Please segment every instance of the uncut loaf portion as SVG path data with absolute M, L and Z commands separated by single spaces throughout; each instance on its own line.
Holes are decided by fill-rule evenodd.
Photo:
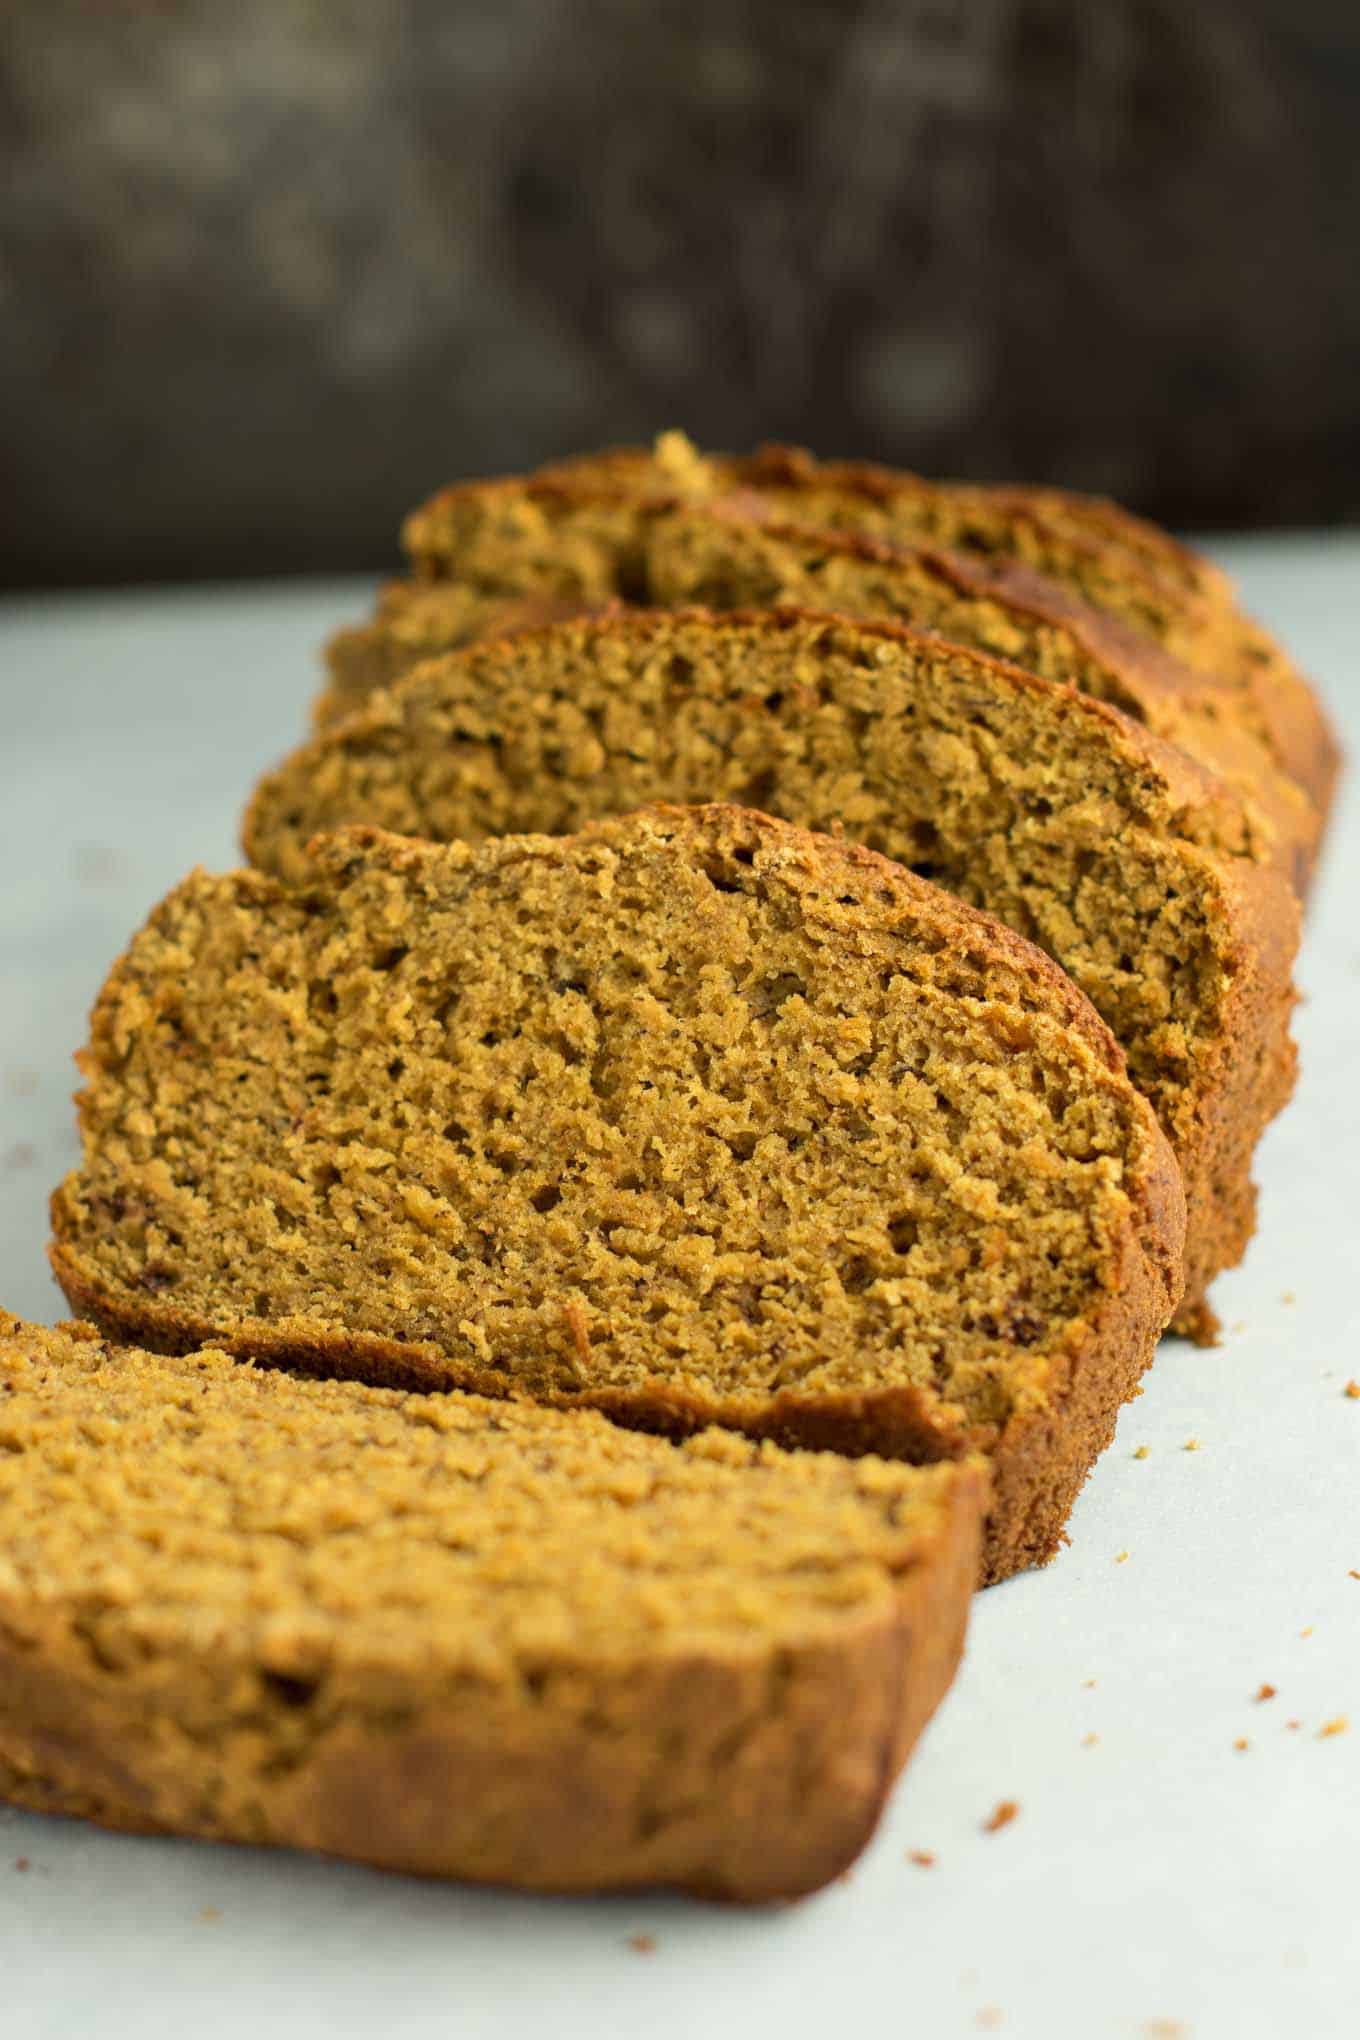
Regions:
M 870 1838 L 900 1768 L 954 1675 L 974 1583 L 986 1481 L 979 1467 L 910 1468 L 781 1450 L 714 1431 L 678 1445 L 623 1430 L 592 1414 L 290 1379 L 205 1349 L 172 1359 L 103 1344 L 92 1326 L 34 1327 L 0 1316 L 0 1797 L 116 1827 L 325 1851 L 382 1868 L 554 1891 L 664 1885 L 750 1902 L 802 1895 L 841 1873 Z
M 1180 1295 L 1184 1194 L 1167 1146 L 1104 1025 L 1050 961 L 999 925 L 870 853 L 734 808 L 623 816 L 571 838 L 521 837 L 439 847 L 356 829 L 322 840 L 300 887 L 255 873 L 191 877 L 156 910 L 99 996 L 81 1101 L 84 1160 L 53 1197 L 53 1267 L 69 1298 L 107 1329 L 168 1350 L 210 1341 L 297 1369 L 597 1407 L 623 1423 L 679 1436 L 715 1423 L 759 1438 L 914 1461 L 990 1456 L 995 1490 L 981 1569 L 992 1580 L 1053 1554 L 1077 1491 Z
M 1252 861 L 1238 803 L 1227 790 L 1112 707 L 983 655 L 892 626 L 788 612 L 656 612 L 569 623 L 463 651 L 419 669 L 387 696 L 299 752 L 263 782 L 247 814 L 244 841 L 251 860 L 288 878 L 303 874 L 311 834 L 356 820 L 444 841 L 532 830 L 563 831 L 650 799 L 742 801 L 815 829 L 844 831 L 1007 922 L 1058 960 L 1112 1028 L 1170 1137 L 1184 1174 L 1189 1215 L 1186 1301 L 1177 1324 L 1199 1338 L 1213 1331 L 1204 1295 L 1214 1275 L 1240 1258 L 1254 1226 L 1251 1156 L 1260 1132 L 1288 1097 L 1293 1079 L 1291 964 L 1297 941 L 1298 907 L 1282 874 Z
M 914 546 L 941 546 L 989 564 L 1027 567 L 1223 688 L 1241 725 L 1266 746 L 1277 767 L 1299 785 L 1325 821 L 1339 766 L 1338 745 L 1315 693 L 1275 641 L 1238 609 L 1220 572 L 1170 538 L 1109 505 L 1058 491 L 943 483 L 860 463 L 822 462 L 793 448 L 767 447 L 748 457 L 702 456 L 680 434 L 666 434 L 652 451 L 629 450 L 582 458 L 525 478 L 460 485 L 442 492 L 406 519 L 405 546 L 420 579 L 454 579 L 471 588 L 544 594 L 595 604 L 645 583 L 644 540 L 650 516 L 658 504 L 736 502 L 757 516 Z
M 1176 661 L 1151 641 L 1028 568 L 771 522 L 741 504 L 661 508 L 639 516 L 640 575 L 631 591 L 649 606 L 731 608 L 802 606 L 849 617 L 898 621 L 1001 656 L 1040 675 L 1112 703 L 1221 778 L 1242 803 L 1241 850 L 1281 867 L 1300 894 L 1307 889 L 1321 839 L 1322 814 L 1239 714 L 1232 690 Z M 317 725 L 327 727 L 432 656 L 551 620 L 546 599 L 495 597 L 456 580 L 389 583 L 369 624 L 338 633 L 329 646 L 332 685 L 318 708 Z M 609 609 L 599 601 L 582 612 Z

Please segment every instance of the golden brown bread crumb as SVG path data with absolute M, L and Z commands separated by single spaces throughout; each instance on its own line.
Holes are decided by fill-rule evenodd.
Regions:
M 999 1802 L 983 1824 L 983 1832 L 994 1833 L 1005 1827 L 1015 1820 L 1020 1810 L 1018 1802 L 1007 1799 Z
M 937 1861 L 935 1852 L 922 1849 L 913 1849 L 908 1852 L 908 1861 L 919 1867 L 934 1867 Z
M 1257 1702 L 1264 1702 L 1276 1697 L 1277 1688 L 1268 1682 L 1263 1682 L 1257 1691 L 1254 1697 Z
M 1353 1379 L 1347 1381 L 1343 1393 L 1347 1399 L 1360 1399 L 1360 1382 Z
M 1347 1732 L 1349 1725 L 1348 1718 L 1344 1716 L 1337 1716 L 1325 1722 L 1318 1732 L 1320 1739 L 1327 1739 Z
M 760 518 L 914 547 L 946 546 L 999 574 L 1044 575 L 1047 585 L 1232 694 L 1228 717 L 1265 743 L 1276 763 L 1325 816 L 1339 767 L 1337 745 L 1316 697 L 1276 644 L 1234 605 L 1230 586 L 1216 568 L 1111 506 L 1051 491 L 928 482 L 916 476 L 852 463 L 823 463 L 796 449 L 768 447 L 745 459 L 703 455 L 691 447 L 683 466 L 652 451 L 614 452 L 562 464 L 536 477 L 448 489 L 408 517 L 403 538 L 421 578 L 455 576 L 477 588 L 543 592 L 594 601 L 620 593 L 630 600 L 646 582 L 645 521 L 655 506 L 730 504 Z
M 712 1421 L 778 1439 L 922 1460 L 986 1451 L 996 1471 L 989 1577 L 1051 1555 L 1076 1491 L 1175 1300 L 1181 1195 L 1165 1143 L 1092 1010 L 1037 950 L 879 858 L 737 809 L 642 813 L 567 839 L 518 838 L 438 848 L 355 830 L 319 846 L 310 887 L 296 891 L 257 874 L 191 878 L 157 910 L 100 996 L 81 1105 L 86 1160 L 56 1193 L 54 1266 L 70 1297 L 110 1327 L 172 1347 L 214 1337 L 241 1352 L 323 1372 L 597 1405 L 624 1421 L 680 1434 Z
M 0 1780 L 6 1798 L 121 1825 L 319 1849 L 394 1868 L 551 1889 L 673 1883 L 748 1899 L 796 1894 L 834 1877 L 866 1841 L 897 1769 L 953 1673 L 975 1571 L 984 1483 L 970 1467 L 912 1469 L 780 1450 L 718 1433 L 674 1445 L 615 1427 L 593 1413 L 294 1380 L 205 1349 L 174 1359 L 105 1345 L 91 1327 L 39 1328 L 0 1317 Z
M 1250 1747 L 1248 1738 L 1244 1737 L 1239 1737 L 1234 1742 L 1233 1746 L 1235 1751 L 1244 1752 Z
M 1209 1335 L 1203 1295 L 1213 1274 L 1239 1258 L 1254 1225 L 1251 1150 L 1293 1085 L 1291 961 L 1297 937 L 1297 905 L 1282 877 L 1236 854 L 1221 789 L 1114 710 L 979 655 L 889 626 L 764 611 L 756 615 L 639 614 L 525 634 L 421 667 L 392 695 L 295 755 L 260 785 L 245 822 L 246 852 L 262 867 L 298 881 L 312 834 L 355 820 L 437 840 L 477 840 L 526 828 L 558 833 L 649 799 L 733 799 L 855 837 L 1003 919 L 1050 952 L 1097 1007 L 1123 1045 L 1133 1077 L 1157 1108 L 1184 1171 L 1191 1222 L 1182 1330 Z

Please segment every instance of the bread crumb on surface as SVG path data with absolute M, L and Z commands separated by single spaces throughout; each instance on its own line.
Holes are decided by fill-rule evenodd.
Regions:
M 1197 1438 L 1186 1439 L 1183 1449 L 1188 1452 L 1193 1452 L 1201 1449 L 1201 1441 Z
M 1146 2040 L 1188 2040 L 1188 2029 L 1182 2021 L 1169 2018 L 1155 2018 L 1146 2022 L 1143 2030 Z
M 1098 1681 L 1094 1678 L 1090 1678 L 1083 1681 L 1082 1684 L 1084 1689 L 1091 1689 L 1096 1687 Z
M 28 1871 L 31 1867 L 31 1863 L 29 1858 L 25 1856 L 19 1856 L 15 1862 L 14 1867 L 17 1872 L 23 1873 Z
M 922 1849 L 912 1849 L 907 1852 L 907 1858 L 910 1862 L 919 1867 L 934 1867 L 937 1860 L 935 1852 Z
M 644 1933 L 639 1933 L 629 1937 L 628 1946 L 635 1952 L 639 1954 L 648 1955 L 655 1953 L 657 1944 L 654 1936 Z
M 1146 1460 L 1150 1455 L 1150 1448 L 1146 1445 L 1141 1445 L 1133 1452 L 1132 1457 L 1136 1460 Z
M 214 1923 L 220 1920 L 222 1916 L 219 1908 L 212 1905 L 205 1905 L 199 1910 L 198 1919 L 204 1923 Z
M 1115 1555 L 1115 1562 L 1119 1564 L 1126 1563 L 1130 1555 L 1126 1548 Z
M 1352 1568 L 1348 1571 L 1348 1576 L 1353 1579 L 1360 1580 L 1360 1569 Z
M 976 2024 L 981 2028 L 987 2030 L 995 2030 L 1001 2026 L 1003 2019 L 1003 2015 L 999 2007 L 989 2005 L 980 2008 L 976 2016 Z
M 1343 1393 L 1347 1399 L 1360 1400 L 1360 1381 L 1349 1379 L 1346 1384 Z
M 1275 1686 L 1268 1682 L 1262 1682 L 1253 1698 L 1258 1702 L 1267 1701 L 1275 1697 L 1277 1690 Z
M 1301 1721 L 1297 1718 L 1290 1718 L 1286 1724 L 1286 1728 L 1291 1731 L 1297 1731 L 1301 1726 Z
M 1347 1716 L 1337 1716 L 1325 1722 L 1318 1731 L 1319 1739 L 1324 1739 L 1346 1733 L 1349 1725 Z
M 1314 1632 L 1314 1625 L 1309 1625 L 1299 1632 L 1300 1639 L 1306 1639 L 1312 1636 Z
M 1099 1737 L 1097 1733 L 1093 1732 L 1088 1732 L 1082 1739 L 1082 1747 L 1091 1747 L 1097 1745 L 1099 1741 Z
M 1249 1739 L 1245 1737 L 1240 1737 L 1234 1740 L 1233 1749 L 1240 1752 L 1245 1751 L 1249 1748 Z
M 994 1833 L 1009 1825 L 1017 1816 L 1020 1810 L 1018 1802 L 1007 1799 L 999 1802 L 990 1815 L 982 1824 L 984 1833 Z

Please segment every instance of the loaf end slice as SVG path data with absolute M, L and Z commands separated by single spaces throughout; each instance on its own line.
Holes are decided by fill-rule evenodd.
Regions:
M 317 1850 L 387 1869 L 563 1892 L 661 1885 L 747 1902 L 796 1897 L 841 1874 L 867 1841 L 910 1749 L 950 1682 L 963 1644 L 987 1480 L 977 1467 L 908 1468 L 781 1451 L 716 1431 L 679 1445 L 625 1431 L 590 1413 L 294 1380 L 204 1349 L 174 1359 L 103 1344 L 91 1326 L 36 1328 L 0 1314 L 0 1792 L 17 1803 L 121 1828 Z

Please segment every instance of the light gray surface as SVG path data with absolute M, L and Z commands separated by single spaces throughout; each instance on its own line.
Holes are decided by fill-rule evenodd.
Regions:
M 1360 1933 L 1356 1873 L 1360 1793 L 1360 1543 L 1360 1402 L 1342 1394 L 1360 1364 L 1354 1236 L 1359 1203 L 1360 811 L 1344 800 L 1302 959 L 1301 1090 L 1260 1151 L 1261 1229 L 1246 1265 L 1216 1291 L 1229 1336 L 1210 1354 L 1168 1343 L 1077 1508 L 1070 1548 L 1054 1566 L 980 1597 L 965 1670 L 906 1778 L 877 1842 L 849 1881 L 798 1909 L 756 1916 L 655 1899 L 563 1903 L 427 1886 L 317 1862 L 112 1836 L 12 1813 L 0 1814 L 0 2033 L 8 2040 L 357 2036 L 758 2035 L 893 2034 L 945 2040 L 989 2030 L 1033 2040 L 1184 2034 L 1186 2040 L 1340 2040 L 1360 2029 Z M 34 1318 L 61 1312 L 43 1262 L 45 1192 L 73 1157 L 70 1056 L 105 968 L 147 907 L 192 864 L 233 861 L 235 816 L 252 775 L 297 737 L 323 631 L 361 609 L 365 590 L 352 584 L 0 606 L 0 685 L 7 747 L 0 946 L 0 1299 Z M 1223 545 L 1250 598 L 1324 684 L 1354 753 L 1360 753 L 1360 538 Z M 984 1835 L 981 1821 L 1005 1797 L 1021 1803 L 1013 1825 Z M 1351 1732 L 1322 1738 L 1323 1723 L 1346 1714 Z M 905 1860 L 911 1847 L 938 1853 L 929 1870 Z

